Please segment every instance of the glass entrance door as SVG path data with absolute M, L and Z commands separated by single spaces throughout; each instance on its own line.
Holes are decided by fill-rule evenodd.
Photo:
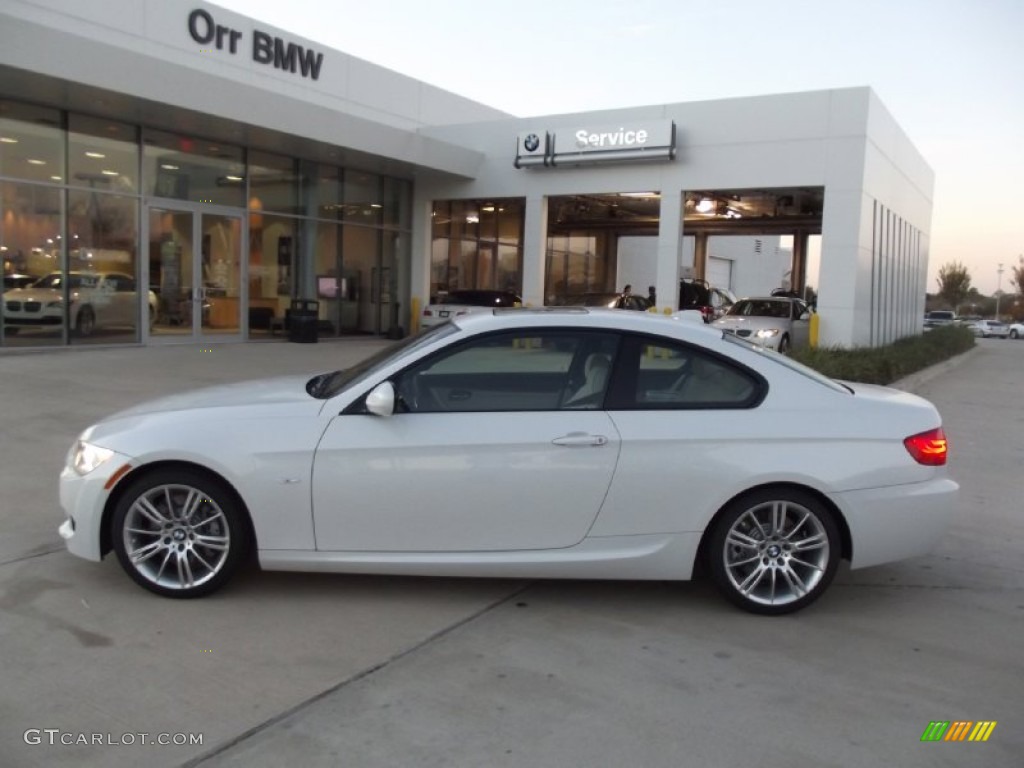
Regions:
M 243 219 L 239 214 L 150 206 L 148 211 L 149 273 L 150 289 L 156 294 L 158 310 L 149 330 L 153 338 L 221 340 L 241 337 L 242 330 L 242 261 Z

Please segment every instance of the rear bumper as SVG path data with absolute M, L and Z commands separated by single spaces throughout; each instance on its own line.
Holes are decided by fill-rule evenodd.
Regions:
M 930 551 L 944 534 L 955 515 L 959 493 L 959 484 L 944 476 L 920 483 L 838 493 L 837 498 L 845 513 L 852 540 L 851 568 L 862 568 L 924 555 Z

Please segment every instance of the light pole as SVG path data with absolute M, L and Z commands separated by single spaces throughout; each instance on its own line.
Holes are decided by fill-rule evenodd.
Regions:
M 997 282 L 995 318 L 998 322 L 1000 311 L 1001 285 L 1001 277 L 1004 271 L 1003 264 L 999 263 L 997 271 L 998 280 Z

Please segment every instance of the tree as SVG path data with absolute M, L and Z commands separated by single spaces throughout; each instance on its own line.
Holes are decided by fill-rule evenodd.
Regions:
M 1019 256 L 1019 265 L 1011 267 L 1013 275 L 1011 281 L 1011 285 L 1015 287 L 1017 293 L 1024 296 L 1024 256 Z
M 953 262 L 944 265 L 940 268 L 937 279 L 939 287 L 938 294 L 955 312 L 958 306 L 969 294 L 971 290 L 971 279 L 966 267 L 959 262 Z

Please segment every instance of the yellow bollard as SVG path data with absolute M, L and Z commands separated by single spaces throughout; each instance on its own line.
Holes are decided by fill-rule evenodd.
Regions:
M 663 309 L 663 314 L 667 315 L 668 316 L 674 313 L 673 312 L 671 308 L 667 306 Z
M 420 320 L 419 297 L 413 296 L 410 303 L 410 310 L 411 314 L 409 326 L 410 330 L 410 334 L 418 333 Z
M 817 312 L 812 312 L 809 322 L 809 343 L 811 348 L 815 348 L 818 346 L 819 336 L 819 329 L 820 319 Z

